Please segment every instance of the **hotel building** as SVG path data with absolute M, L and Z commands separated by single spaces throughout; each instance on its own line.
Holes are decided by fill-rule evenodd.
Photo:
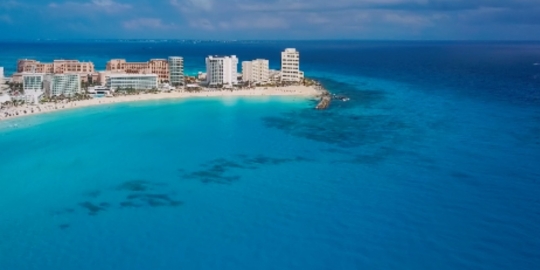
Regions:
M 175 86 L 180 86 L 184 85 L 184 62 L 182 57 L 169 57 L 168 61 L 169 65 L 169 73 L 170 85 Z
M 45 92 L 49 97 L 54 96 L 58 96 L 62 95 L 67 96 L 72 96 L 78 93 L 81 93 L 81 81 L 79 73 L 70 73 L 72 74 L 64 73 L 66 74 L 61 74 L 47 75 L 45 81 Z
M 80 62 L 77 60 L 55 60 L 51 63 L 42 63 L 35 60 L 23 59 L 18 61 L 17 66 L 17 74 L 13 76 L 15 80 L 22 75 L 20 73 L 32 73 L 55 74 L 78 74 L 81 81 L 87 82 L 89 78 L 93 78 L 97 75 L 95 71 L 94 64 L 91 62 Z
M 54 67 L 53 68 L 53 63 L 42 63 L 38 61 L 34 60 L 26 59 L 20 59 L 22 60 L 18 60 L 17 67 L 17 73 L 53 73 Z
M 270 74 L 269 69 L 269 61 L 264 59 L 257 59 L 252 61 L 246 61 L 242 62 L 242 76 L 244 82 L 259 83 L 268 82 L 270 78 L 269 79 Z
M 222 86 L 226 85 L 231 86 L 237 83 L 237 79 L 238 73 L 237 69 L 238 65 L 238 58 L 235 55 L 231 56 L 222 57 L 214 56 L 210 56 L 206 58 L 206 69 L 207 73 L 206 82 L 209 86 Z
M 124 59 L 112 59 L 107 63 L 106 70 L 115 73 L 140 74 L 157 74 L 160 82 L 170 81 L 169 74 L 169 62 L 165 59 L 152 59 L 147 62 L 128 62 Z
M 45 74 L 29 73 L 23 73 L 22 75 L 22 79 L 23 89 L 25 92 L 28 91 L 40 91 L 43 89 L 44 79 Z
M 304 73 L 300 71 L 299 67 L 300 65 L 300 57 L 299 52 L 293 48 L 289 48 L 281 53 L 281 82 L 301 82 L 304 77 Z
M 155 74 L 125 74 L 111 73 L 105 75 L 106 87 L 114 91 L 120 88 L 122 89 L 126 89 L 130 88 L 138 90 L 142 90 L 157 89 L 158 85 L 159 76 Z
M 1 90 L 4 84 L 4 68 L 2 67 L 0 67 L 0 90 Z

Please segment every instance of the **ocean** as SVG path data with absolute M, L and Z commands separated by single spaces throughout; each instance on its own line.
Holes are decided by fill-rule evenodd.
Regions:
M 224 98 L 147 101 L 84 108 L 0 121 L 0 270 L 113 269 L 536 269 L 540 263 L 540 64 L 540 43 L 524 42 L 249 41 L 223 42 L 59 41 L 0 41 L 0 66 L 4 66 L 8 75 L 15 71 L 17 58 L 29 58 L 47 62 L 59 58 L 92 61 L 102 70 L 109 58 L 126 58 L 129 62 L 183 55 L 188 75 L 204 70 L 204 56 L 237 54 L 241 61 L 266 57 L 277 70 L 282 49 L 295 46 L 301 53 L 301 67 L 307 77 L 316 78 L 331 92 L 348 96 L 350 102 L 335 101 L 327 112 L 314 110 L 316 101 L 293 97 Z

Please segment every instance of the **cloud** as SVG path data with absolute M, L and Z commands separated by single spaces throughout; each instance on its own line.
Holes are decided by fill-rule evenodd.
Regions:
M 123 24 L 122 24 L 125 29 L 132 30 L 150 29 L 161 30 L 173 29 L 177 27 L 173 24 L 164 24 L 162 20 L 157 18 L 137 18 L 139 19 L 135 19 L 123 22 Z
M 71 1 L 60 3 L 51 2 L 48 7 L 56 10 L 62 12 L 74 12 L 78 14 L 86 14 L 99 12 L 103 12 L 109 14 L 115 14 L 123 12 L 132 8 L 130 4 L 119 3 L 112 0 L 93 0 L 89 2 L 71 2 Z
M 214 4 L 212 0 L 169 0 L 170 4 L 180 10 L 188 12 L 189 11 L 209 11 L 213 10 Z
M 222 21 L 218 23 L 219 28 L 227 30 L 255 29 L 282 29 L 286 28 L 290 25 L 284 18 L 265 16 L 261 17 L 251 18 L 246 18 L 238 17 L 233 19 L 229 21 Z
M 512 1 L 504 0 L 335 0 L 331 1 L 321 0 L 301 0 L 291 1 L 287 0 L 267 1 L 260 1 L 238 0 L 238 7 L 242 10 L 248 11 L 263 12 L 275 11 L 284 12 L 327 12 L 343 10 L 372 10 L 376 9 L 387 10 L 412 11 L 439 11 L 443 12 L 469 10 L 476 10 L 482 8 L 491 7 L 508 8 L 512 9 L 521 8 L 529 8 L 538 6 L 539 0 L 516 0 Z
M 433 25 L 433 24 L 429 17 L 421 16 L 417 15 L 401 14 L 394 13 L 385 14 L 383 18 L 384 21 L 389 23 L 409 26 L 418 27 L 424 27 L 428 26 Z
M 197 18 L 193 19 L 190 19 L 189 22 L 189 26 L 193 28 L 205 30 L 215 30 L 216 28 L 213 23 L 211 23 L 208 19 L 202 18 Z
M 0 0 L 0 13 L 12 16 L 1 19 L 2 23 L 11 22 L 13 26 L 26 26 L 25 31 L 5 31 L 5 36 L 24 36 L 30 33 L 42 37 L 54 32 L 80 37 L 105 35 L 137 38 L 141 36 L 148 37 L 154 34 L 170 38 L 230 38 L 239 39 L 246 38 L 281 39 L 298 38 L 407 39 L 411 38 L 430 39 L 463 39 L 488 38 L 503 39 L 521 37 L 525 39 L 540 39 L 540 32 L 534 28 L 540 26 L 540 0 L 330 0 L 165 0 Z M 85 32 L 74 30 L 86 26 Z M 141 29 L 160 29 L 160 31 L 145 31 Z M 72 28 L 65 27 L 73 24 Z
M 25 5 L 17 1 L 11 0 L 7 0 L 9 1 L 1 1 L 0 4 L 0 9 L 8 9 L 19 8 L 25 6 Z

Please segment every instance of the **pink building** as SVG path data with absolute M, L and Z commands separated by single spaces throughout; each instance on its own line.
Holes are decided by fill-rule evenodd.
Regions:
M 137 74 L 156 74 L 161 82 L 168 81 L 170 80 L 169 75 L 169 62 L 165 59 L 152 59 L 147 62 L 128 62 L 124 59 L 112 59 L 107 63 L 106 70 L 110 72 L 118 73 Z
M 34 60 L 26 59 L 20 59 L 17 64 L 17 73 L 33 73 L 56 74 L 76 73 L 80 75 L 81 82 L 88 82 L 91 77 L 93 82 L 96 79 L 98 75 L 95 71 L 93 62 L 81 62 L 77 60 L 55 60 L 51 63 L 42 63 L 38 61 Z M 15 74 L 13 79 L 20 77 L 19 74 Z

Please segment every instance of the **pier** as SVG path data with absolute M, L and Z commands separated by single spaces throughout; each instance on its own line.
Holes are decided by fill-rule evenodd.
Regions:
M 330 94 L 327 92 L 326 92 L 321 96 L 321 100 L 320 101 L 315 108 L 318 110 L 325 110 L 330 107 L 331 101 L 332 99 Z

